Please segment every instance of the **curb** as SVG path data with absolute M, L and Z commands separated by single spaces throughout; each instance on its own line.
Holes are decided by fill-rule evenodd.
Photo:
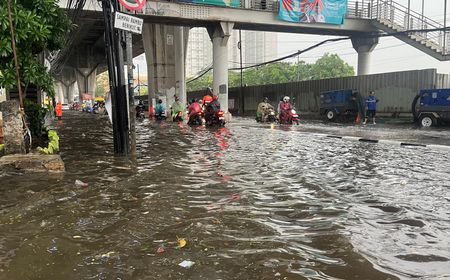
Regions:
M 329 138 L 339 139 L 351 141 L 370 143 L 381 143 L 394 145 L 398 145 L 402 147 L 424 147 L 437 150 L 445 150 L 450 151 L 450 146 L 442 145 L 429 144 L 429 145 L 417 143 L 412 143 L 404 142 L 389 140 L 382 140 L 363 138 L 351 136 L 341 136 L 333 135 L 319 134 L 315 134 L 318 136 L 323 136 Z

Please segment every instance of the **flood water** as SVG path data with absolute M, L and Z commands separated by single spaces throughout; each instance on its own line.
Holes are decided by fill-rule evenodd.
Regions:
M 284 127 L 257 124 L 249 119 L 238 119 L 220 129 L 191 128 L 184 124 L 145 121 L 138 124 L 136 161 L 114 157 L 112 153 L 112 130 L 106 118 L 79 113 L 66 113 L 63 120 L 55 124 L 61 137 L 61 153 L 67 172 L 63 175 L 0 174 L 0 279 L 303 279 L 450 279 L 450 152 L 424 148 L 355 142 L 316 136 L 308 125 Z M 177 237 L 188 241 L 185 247 L 177 249 Z M 178 265 L 184 260 L 195 262 L 189 269 Z M 76 179 L 89 183 L 88 187 L 75 186 Z M 416 131 L 396 134 L 419 135 Z

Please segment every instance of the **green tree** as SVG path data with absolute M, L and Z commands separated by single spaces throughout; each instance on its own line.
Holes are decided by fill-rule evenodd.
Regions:
M 354 76 L 354 68 L 341 59 L 337 54 L 329 54 L 327 53 L 314 63 L 310 64 L 303 61 L 294 64 L 285 62 L 280 62 L 268 64 L 258 67 L 248 69 L 243 72 L 243 84 L 248 86 L 259 85 L 284 83 L 315 79 L 321 79 L 350 76 Z M 188 91 L 203 89 L 212 85 L 213 78 L 212 73 L 209 73 L 192 82 L 187 85 Z M 229 71 L 229 87 L 235 87 L 240 86 L 240 71 Z
M 57 0 L 11 0 L 11 12 L 12 12 L 16 46 L 22 86 L 25 88 L 30 83 L 37 85 L 49 95 L 54 97 L 53 79 L 45 67 L 38 58 L 38 55 L 42 53 L 46 50 L 50 51 L 54 51 L 63 47 L 65 40 L 65 36 L 70 27 L 70 22 L 65 13 L 59 8 Z M 17 80 L 13 56 L 11 32 L 6 0 L 0 1 L 0 87 L 11 88 L 17 87 Z
M 311 66 L 311 74 L 313 79 L 323 79 L 341 77 L 353 76 L 355 73 L 354 68 L 341 59 L 337 54 L 330 54 L 326 53 L 326 54 L 316 61 L 316 63 Z

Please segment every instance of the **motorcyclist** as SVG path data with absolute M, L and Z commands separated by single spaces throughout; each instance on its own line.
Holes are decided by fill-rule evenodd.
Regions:
M 192 99 L 191 103 L 188 108 L 188 116 L 189 118 L 201 112 L 202 110 L 201 106 L 200 105 L 197 101 L 196 99 Z
M 293 108 L 292 104 L 290 103 L 290 99 L 287 95 L 283 98 L 283 102 L 280 102 L 279 106 L 280 114 L 280 121 L 286 122 L 289 118 L 290 112 Z
M 157 118 L 162 118 L 163 114 L 165 114 L 166 109 L 161 99 L 158 99 L 157 104 L 155 106 L 155 114 Z
M 207 105 L 211 102 L 213 101 L 213 92 L 211 88 L 209 86 L 207 89 L 207 94 L 203 97 L 202 101 L 203 109 L 206 109 Z
M 136 117 L 139 118 L 144 116 L 144 105 L 142 101 L 143 100 L 139 100 L 139 102 L 135 109 L 136 111 Z
M 220 104 L 218 100 L 218 96 L 216 95 L 213 96 L 213 101 L 207 104 L 206 103 L 205 114 L 205 119 L 207 123 L 207 124 L 211 124 L 211 122 L 216 114 L 220 109 Z
M 175 96 L 175 100 L 171 107 L 171 114 L 173 121 L 177 117 L 180 112 L 181 112 L 181 116 L 182 120 L 184 118 L 184 114 L 186 109 L 185 106 L 180 100 L 178 96 Z
M 257 109 L 257 121 L 264 122 L 266 122 L 269 114 L 269 110 L 271 109 L 274 110 L 274 107 L 267 101 L 269 101 L 268 97 L 264 97 L 263 102 L 259 103 Z

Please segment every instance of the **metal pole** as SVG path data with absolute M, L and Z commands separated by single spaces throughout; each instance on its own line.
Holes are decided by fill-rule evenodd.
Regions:
M 424 26 L 424 1 L 426 0 L 422 0 L 422 14 L 421 12 L 422 16 L 422 22 L 421 27 L 423 30 Z
M 244 115 L 244 103 L 243 84 L 243 74 L 242 55 L 242 42 L 241 33 L 241 29 L 239 29 L 239 41 L 238 46 L 240 53 L 240 92 L 241 106 L 240 110 L 242 115 Z
M 141 90 L 140 81 L 140 77 L 139 64 L 137 64 L 137 72 L 138 78 L 137 76 L 138 84 L 138 93 L 140 97 L 141 94 Z
M 405 29 L 409 30 L 410 28 L 410 0 L 408 0 L 408 6 L 407 21 L 407 28 Z
M 447 0 L 444 0 L 444 27 L 443 50 L 443 54 L 447 54 L 446 47 L 447 40 L 446 36 L 447 30 L 446 32 L 447 22 Z
M 109 80 L 110 78 L 110 87 L 112 106 L 113 132 L 114 140 L 114 153 L 120 155 L 127 155 L 129 152 L 129 136 L 127 99 L 126 94 L 126 86 L 124 82 L 124 77 L 123 50 L 122 46 L 121 35 L 119 31 L 113 29 L 112 18 L 111 4 L 110 0 L 102 0 L 102 4 L 105 26 L 105 40 L 107 53 Z M 117 4 L 116 0 L 112 0 L 114 8 L 117 12 Z
M 20 110 L 24 109 L 23 108 L 23 105 L 22 92 L 20 75 L 19 68 L 18 60 L 16 50 L 15 39 L 13 23 L 11 9 L 11 5 L 10 0 L 7 0 L 7 5 L 9 20 L 10 25 L 11 39 L 13 52 L 14 60 L 16 71 L 17 84 L 19 97 Z
M 136 137 L 135 122 L 136 116 L 134 102 L 134 88 L 133 69 L 132 36 L 131 32 L 126 32 L 126 49 L 127 61 L 128 83 L 129 118 L 130 130 L 130 154 L 135 156 L 136 152 Z

